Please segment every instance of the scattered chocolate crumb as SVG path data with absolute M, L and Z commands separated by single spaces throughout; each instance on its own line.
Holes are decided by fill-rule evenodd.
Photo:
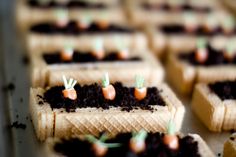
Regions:
M 232 135 L 235 131 L 236 133 L 236 130 L 232 129 L 231 128 L 230 132 Z
M 230 140 L 234 141 L 236 139 L 234 137 L 230 137 Z
M 218 153 L 218 156 L 220 157 L 221 155 L 221 153 Z
M 39 103 L 38 101 L 39 105 L 43 105 L 43 101 L 39 101 Z
M 43 96 L 42 96 L 38 94 L 37 97 L 41 99 L 43 99 Z
M 30 62 L 30 60 L 28 56 L 26 55 L 25 54 L 22 58 L 22 62 L 24 65 L 28 65 Z
M 23 102 L 23 98 L 20 98 L 20 102 Z
M 6 91 L 14 91 L 15 89 L 15 85 L 12 83 L 10 83 L 8 84 L 4 86 L 3 85 L 3 90 Z
M 77 93 L 79 93 L 77 98 L 76 100 L 72 100 L 65 98 L 62 94 L 62 90 L 65 88 L 62 86 L 58 86 L 52 87 L 44 93 L 44 97 L 43 101 L 49 103 L 52 109 L 59 108 L 65 108 L 67 112 L 72 112 L 77 108 L 85 108 L 90 107 L 101 108 L 105 110 L 110 108 L 111 107 L 120 107 L 122 111 L 130 111 L 137 108 L 144 110 L 147 110 L 152 111 L 153 109 L 153 105 L 164 106 L 166 105 L 162 98 L 160 94 L 160 91 L 155 87 L 151 87 L 147 88 L 147 96 L 143 100 L 139 101 L 135 98 L 133 94 L 134 93 L 134 89 L 132 86 L 131 88 L 123 86 L 121 83 L 118 82 L 113 84 L 116 91 L 116 96 L 114 100 L 111 101 L 105 100 L 102 94 L 102 88 L 100 85 L 96 84 L 87 85 L 81 86 L 78 84 L 74 87 Z
M 19 115 L 17 113 L 16 118 L 19 118 Z
M 22 130 L 26 129 L 26 124 L 20 123 L 17 122 L 19 121 L 16 121 L 12 123 L 10 127 L 13 128 L 19 129 L 18 128 L 20 129 L 24 129 Z

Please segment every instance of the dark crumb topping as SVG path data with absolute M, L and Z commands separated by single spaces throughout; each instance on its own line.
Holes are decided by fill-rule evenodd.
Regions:
M 187 32 L 185 27 L 182 23 L 182 25 L 178 24 L 175 24 L 171 25 L 164 25 L 160 27 L 157 27 L 161 29 L 161 31 L 165 33 L 166 34 L 185 34 L 205 36 L 222 35 L 222 34 L 226 35 L 221 27 L 219 26 L 215 29 L 211 31 L 210 32 L 203 27 L 203 25 L 197 26 L 199 27 L 195 30 L 197 31 L 191 32 Z M 236 32 L 235 28 L 233 32 L 233 33 L 228 35 L 234 35 Z
M 230 137 L 230 140 L 234 141 L 236 139 L 234 137 Z
M 36 33 L 51 34 L 56 34 L 75 35 L 85 34 L 102 33 L 111 33 L 115 32 L 120 33 L 132 33 L 135 31 L 132 29 L 127 27 L 111 24 L 105 29 L 99 27 L 96 23 L 92 23 L 87 29 L 82 30 L 79 28 L 78 27 L 76 22 L 75 21 L 71 21 L 64 27 L 59 27 L 54 23 L 43 23 L 35 25 L 31 27 L 31 31 Z
M 149 4 L 145 2 L 142 5 L 143 8 L 147 10 L 155 10 L 170 11 L 174 11 L 173 7 L 178 7 L 179 9 L 179 11 L 191 11 L 205 13 L 209 13 L 213 10 L 209 7 L 205 6 L 194 6 L 190 4 L 186 3 L 181 5 L 175 6 L 167 3 L 155 4 L 157 5 L 153 4 Z
M 141 61 L 141 58 L 137 57 L 133 57 L 126 59 L 120 59 L 117 57 L 117 53 L 113 52 L 106 55 L 103 59 L 99 60 L 90 53 L 88 52 L 83 53 L 79 52 L 74 52 L 73 57 L 71 61 L 63 61 L 60 56 L 60 53 L 58 52 L 56 52 L 52 54 L 45 54 L 43 55 L 43 59 L 45 60 L 47 64 L 67 63 L 79 63 L 96 62 L 102 62 L 119 61 Z
M 112 101 L 104 99 L 101 86 L 97 84 L 95 84 L 80 86 L 78 83 L 74 88 L 77 93 L 77 99 L 75 100 L 71 100 L 67 98 L 64 98 L 62 94 L 62 90 L 64 90 L 64 86 L 56 86 L 51 88 L 45 92 L 43 98 L 42 98 L 44 102 L 48 102 L 50 105 L 52 109 L 59 108 L 65 108 L 67 112 L 71 112 L 75 110 L 77 108 L 82 108 L 93 107 L 97 108 L 108 109 L 111 107 L 119 107 L 122 109 L 120 110 L 129 111 L 135 109 L 140 108 L 144 110 L 148 110 L 153 111 L 152 105 L 153 106 L 154 105 L 165 106 L 166 105 L 162 98 L 160 94 L 161 91 L 154 87 L 147 88 L 147 96 L 143 100 L 139 101 L 134 97 L 134 88 L 130 88 L 123 86 L 121 83 L 117 82 L 119 83 L 114 83 L 114 87 L 116 91 L 116 96 L 114 100 Z
M 50 1 L 46 4 L 41 4 L 37 1 L 39 0 L 28 0 L 28 5 L 32 7 L 35 7 L 43 9 L 43 8 L 47 9 L 45 8 L 59 8 L 57 7 L 64 8 L 79 8 L 86 9 L 84 8 L 89 9 L 104 9 L 108 7 L 104 4 L 98 3 L 89 3 L 85 1 L 77 1 L 79 0 L 75 1 L 69 1 L 65 3 L 62 4 L 52 0 Z
M 12 123 L 10 127 L 12 128 L 21 129 L 25 130 L 26 128 L 26 124 L 20 123 L 17 121 L 16 121 Z
M 178 56 L 180 59 L 188 62 L 193 65 L 208 66 L 220 65 L 231 64 L 236 64 L 236 55 L 232 60 L 232 61 L 227 60 L 224 56 L 223 52 L 212 48 L 210 45 L 207 45 L 208 54 L 208 58 L 207 59 L 204 63 L 200 63 L 196 60 L 195 56 L 195 52 L 194 51 L 189 53 L 180 53 Z
M 235 101 L 236 97 L 236 80 L 234 81 L 230 81 L 218 82 L 210 84 L 209 85 L 210 89 L 215 93 L 223 100 L 230 99 L 234 99 Z
M 115 148 L 110 148 L 105 156 L 106 157 L 200 157 L 199 151 L 198 148 L 198 143 L 190 136 L 186 136 L 182 138 L 179 138 L 179 142 L 180 146 L 178 150 L 175 151 L 170 149 L 165 145 L 164 144 L 162 139 L 164 134 L 156 133 L 149 133 L 147 138 L 146 139 L 145 144 L 146 142 L 146 150 L 143 152 L 139 154 L 134 154 L 129 148 L 129 141 L 132 136 L 129 132 L 124 134 L 120 134 L 118 135 L 114 138 L 106 141 L 109 143 L 119 143 L 123 144 L 119 147 Z M 67 157 L 77 157 L 78 155 L 81 157 L 95 157 L 93 150 L 91 148 L 91 143 L 81 140 L 77 139 L 73 139 L 67 140 L 64 139 L 60 142 L 59 142 L 54 145 L 54 149 L 56 152 L 61 154 Z

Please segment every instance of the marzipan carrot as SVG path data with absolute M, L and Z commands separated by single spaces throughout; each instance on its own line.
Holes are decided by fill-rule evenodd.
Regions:
M 168 125 L 168 130 L 167 135 L 166 133 L 163 137 L 163 143 L 168 147 L 173 150 L 177 150 L 179 147 L 179 141 L 178 136 L 175 135 L 175 128 L 174 123 L 171 119 Z
M 95 137 L 91 135 L 86 135 L 85 138 L 86 139 L 91 143 L 92 143 L 92 149 L 94 152 L 95 156 L 100 157 L 101 157 L 105 156 L 108 150 L 108 148 L 114 148 L 119 147 L 122 145 L 118 143 L 105 143 L 105 142 L 107 138 L 106 134 L 104 134 L 98 139 Z
M 144 78 L 140 76 L 136 76 L 135 80 L 136 80 L 135 84 L 134 93 L 135 98 L 140 101 L 141 100 L 145 98 L 147 94 L 147 89 L 148 88 L 144 87 Z
M 74 88 L 74 87 L 77 82 L 75 79 L 74 81 L 71 77 L 69 81 L 68 82 L 66 78 L 63 74 L 63 80 L 65 88 L 62 92 L 63 96 L 66 98 L 73 100 L 77 99 L 77 93 L 75 89 Z
M 110 100 L 114 100 L 116 95 L 116 92 L 114 87 L 112 87 L 114 86 L 110 84 L 109 79 L 108 73 L 106 73 L 104 78 L 102 80 L 102 92 L 105 99 Z
M 66 10 L 57 10 L 55 14 L 56 14 L 56 25 L 59 27 L 65 27 L 68 23 L 69 22 L 68 13 Z
M 208 56 L 208 51 L 206 47 L 206 41 L 203 39 L 198 39 L 197 44 L 197 48 L 195 52 L 195 60 L 200 63 L 203 63 L 207 60 Z
M 145 151 L 146 147 L 146 145 L 145 140 L 147 136 L 147 132 L 145 130 L 141 130 L 137 133 L 133 133 L 133 135 L 131 139 L 130 140 L 129 144 L 130 148 L 133 152 L 137 154 L 142 152 Z

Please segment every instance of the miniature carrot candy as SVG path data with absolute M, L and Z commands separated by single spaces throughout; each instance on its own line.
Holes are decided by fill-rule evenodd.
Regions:
M 109 26 L 109 22 L 105 19 L 107 19 L 107 14 L 104 14 L 100 16 L 102 18 L 98 20 L 97 19 L 96 23 L 99 27 L 101 29 L 107 29 Z
M 108 73 L 106 73 L 104 78 L 102 80 L 102 90 L 104 98 L 108 100 L 114 100 L 116 95 L 116 92 L 114 87 L 112 87 L 114 86 L 110 84 L 109 79 Z
M 206 32 L 212 32 L 216 30 L 218 26 L 218 22 L 215 16 L 211 14 L 209 14 L 204 23 L 204 28 Z
M 104 58 L 105 54 L 103 42 L 103 40 L 99 38 L 98 38 L 96 39 L 95 39 L 94 43 L 94 47 L 91 53 L 92 53 L 93 56 L 100 60 Z
M 68 15 L 68 11 L 61 9 L 59 11 L 58 9 L 55 13 L 56 19 L 56 25 L 59 27 L 64 27 L 68 24 L 69 20 Z
M 67 79 L 66 78 L 63 74 L 63 80 L 65 88 L 62 92 L 62 93 L 64 97 L 69 99 L 74 100 L 77 98 L 77 94 L 75 89 L 74 88 L 74 87 L 77 82 L 75 79 L 74 81 L 71 77 L 70 79 L 67 83 Z
M 132 138 L 130 140 L 129 144 L 130 148 L 133 152 L 137 154 L 142 152 L 146 149 L 146 145 L 145 140 L 147 136 L 147 132 L 145 130 L 141 130 L 137 133 L 132 133 Z
M 236 48 L 233 42 L 229 42 L 227 45 L 227 46 L 224 52 L 224 58 L 228 60 L 228 61 L 232 61 L 236 55 Z
M 98 139 L 91 135 L 85 135 L 85 139 L 87 139 L 91 144 L 92 142 L 92 148 L 96 156 L 99 157 L 105 156 L 106 152 L 107 154 L 108 148 L 114 148 L 119 147 L 122 145 L 118 143 L 105 143 L 106 139 L 107 141 L 107 136 L 108 135 L 104 134 Z
M 61 51 L 60 56 L 63 61 L 68 61 L 72 60 L 74 52 L 73 47 L 70 45 L 69 44 L 65 45 L 65 48 Z
M 141 100 L 145 98 L 147 94 L 147 88 L 142 86 L 144 86 L 144 78 L 138 75 L 139 76 L 136 76 L 135 80 L 136 80 L 135 84 L 134 93 L 135 98 L 140 101 Z
M 82 30 L 84 30 L 88 28 L 91 23 L 91 21 L 89 17 L 88 16 L 84 16 L 86 17 L 83 17 L 80 19 L 79 20 L 77 23 L 78 28 Z
M 115 38 L 115 42 L 117 46 L 118 51 L 117 54 L 118 59 L 122 59 L 120 60 L 127 59 L 129 56 L 129 52 L 128 48 L 125 48 L 125 46 L 121 38 L 117 36 Z
M 183 17 L 184 18 L 184 22 L 185 28 L 187 32 L 191 33 L 196 31 L 199 25 L 197 22 L 196 17 L 195 18 L 194 14 L 190 13 L 185 13 Z
M 163 143 L 171 149 L 176 150 L 179 148 L 179 140 L 177 136 L 175 134 L 175 128 L 173 120 L 170 120 L 168 126 L 168 133 L 163 136 Z
M 208 51 L 206 47 L 206 40 L 203 38 L 201 38 L 197 40 L 197 50 L 195 52 L 195 60 L 200 63 L 203 63 L 207 60 L 208 56 Z
M 224 20 L 221 21 L 223 22 L 221 26 L 225 34 L 229 34 L 233 32 L 235 29 L 236 24 L 234 18 L 232 17 L 228 17 Z

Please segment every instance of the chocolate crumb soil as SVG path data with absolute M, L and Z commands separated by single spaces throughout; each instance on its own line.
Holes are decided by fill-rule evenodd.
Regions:
M 53 8 L 59 8 L 57 7 L 64 8 L 75 8 L 79 9 L 77 8 L 86 9 L 105 9 L 108 7 L 104 4 L 98 3 L 92 4 L 94 3 L 89 3 L 85 1 L 69 1 L 65 3 L 61 4 L 57 2 L 52 0 L 47 3 L 48 4 L 43 4 L 43 5 L 38 2 L 40 1 L 34 0 L 28 0 L 28 5 L 31 7 L 43 9 L 46 8 L 44 9 Z
M 106 55 L 103 59 L 99 60 L 90 53 L 88 52 L 83 53 L 76 51 L 75 51 L 73 55 L 73 56 L 72 60 L 68 61 L 63 61 L 60 56 L 60 53 L 58 52 L 48 54 L 46 53 L 43 54 L 43 58 L 46 62 L 48 64 L 66 63 L 80 63 L 97 62 L 103 62 L 120 61 L 124 62 L 127 61 L 141 61 L 141 58 L 137 57 L 133 57 L 125 59 L 119 59 L 117 56 L 118 53 L 113 52 Z
M 218 26 L 215 30 L 208 32 L 210 31 L 206 31 L 206 30 L 203 26 L 199 26 L 196 31 L 192 32 L 187 32 L 184 25 L 176 24 L 172 24 L 174 25 L 165 25 L 158 27 L 163 33 L 171 35 L 172 34 L 186 34 L 198 36 L 209 36 L 222 35 L 226 35 L 223 30 L 219 27 Z M 229 34 L 230 35 L 234 35 L 236 34 L 236 30 L 234 29 L 233 33 Z
M 236 80 L 234 81 L 230 81 L 218 82 L 210 84 L 209 85 L 210 89 L 215 93 L 223 100 L 232 99 L 236 100 Z
M 145 142 L 146 144 L 146 150 L 143 152 L 139 154 L 134 154 L 129 148 L 129 141 L 132 136 L 129 132 L 124 134 L 120 134 L 115 137 L 115 138 L 108 140 L 107 139 L 107 143 L 120 143 L 121 145 L 120 147 L 114 148 L 110 148 L 105 156 L 106 157 L 200 157 L 198 147 L 198 143 L 190 136 L 186 136 L 182 138 L 179 138 L 179 141 L 180 145 L 179 149 L 175 151 L 171 150 L 165 146 L 162 139 L 164 134 L 156 133 L 149 133 L 147 137 Z M 67 140 L 63 139 L 62 141 L 55 144 L 54 147 L 55 152 L 62 154 L 63 156 L 70 157 L 77 157 L 78 155 L 81 157 L 95 157 L 94 153 L 92 149 L 91 143 L 78 139 L 73 139 Z
M 52 109 L 61 108 L 65 108 L 67 112 L 72 112 L 77 108 L 85 108 L 89 107 L 96 108 L 108 109 L 111 107 L 119 107 L 124 111 L 130 111 L 136 108 L 140 108 L 144 110 L 148 110 L 153 111 L 152 105 L 153 106 L 154 105 L 165 106 L 166 105 L 162 98 L 160 94 L 161 91 L 159 90 L 155 87 L 151 87 L 147 88 L 147 97 L 140 101 L 136 100 L 136 99 L 133 94 L 134 92 L 134 88 L 130 87 L 125 87 L 120 83 L 118 82 L 113 84 L 116 91 L 116 95 L 115 99 L 111 101 L 109 100 L 104 99 L 102 92 L 102 87 L 99 85 L 95 83 L 96 84 L 86 85 L 82 86 L 78 84 L 74 87 L 77 93 L 77 99 L 75 100 L 71 100 L 67 98 L 64 98 L 62 94 L 62 90 L 64 90 L 64 86 L 58 86 L 52 87 L 45 92 L 42 100 L 49 103 Z
M 20 123 L 17 121 L 16 121 L 12 123 L 10 127 L 12 128 L 21 129 L 25 130 L 26 128 L 26 124 Z
M 225 65 L 235 65 L 236 63 L 236 55 L 232 60 L 232 61 L 227 60 L 224 56 L 223 52 L 219 50 L 214 49 L 209 45 L 207 45 L 208 55 L 208 56 L 207 60 L 203 63 L 199 63 L 195 58 L 195 53 L 194 51 L 189 53 L 182 53 L 178 54 L 178 58 L 182 60 L 186 61 L 191 64 L 194 65 L 204 66 L 208 66 Z
M 70 21 L 67 26 L 63 27 L 58 27 L 56 24 L 52 23 L 43 23 L 32 26 L 30 30 L 35 33 L 50 34 L 55 34 L 74 35 L 86 34 L 103 33 L 115 33 L 113 32 L 120 33 L 133 33 L 134 31 L 135 30 L 122 26 L 120 26 L 112 24 L 107 27 L 109 28 L 104 29 L 100 28 L 97 24 L 93 23 L 86 29 L 82 30 L 78 28 L 77 23 L 74 21 Z
M 186 11 L 191 11 L 195 12 L 208 13 L 212 12 L 212 9 L 210 7 L 204 6 L 195 6 L 185 3 L 187 4 L 177 5 L 179 6 L 179 10 L 178 10 L 179 12 Z M 167 3 L 156 4 L 156 5 L 146 3 L 145 1 L 142 5 L 143 9 L 148 10 L 153 10 L 170 11 L 177 11 L 173 9 L 174 7 L 174 5 L 171 5 Z

